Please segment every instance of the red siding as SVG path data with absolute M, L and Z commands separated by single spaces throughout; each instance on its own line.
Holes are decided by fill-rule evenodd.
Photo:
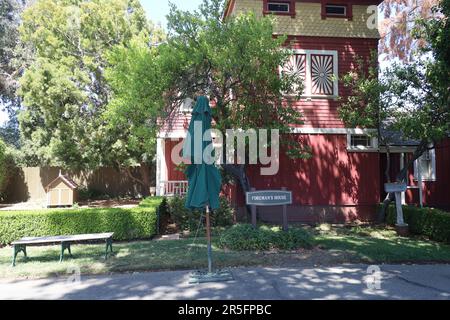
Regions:
M 186 180 L 185 174 L 179 170 L 177 170 L 176 165 L 172 160 L 171 154 L 174 147 L 178 145 L 180 143 L 181 139 L 166 139 L 165 142 L 165 157 L 166 161 L 167 171 L 168 180 L 171 181 L 181 181 Z
M 438 207 L 448 209 L 450 209 L 450 139 L 447 139 L 436 146 L 436 181 L 427 181 L 423 182 L 423 201 L 425 206 Z M 419 190 L 410 190 L 407 192 L 406 199 L 407 203 L 412 204 L 419 204 Z M 409 181 L 409 185 L 417 185 L 417 181 L 414 181 L 414 175 L 413 170 L 410 170 Z
M 436 146 L 436 181 L 423 181 L 423 199 L 424 205 L 429 206 L 450 209 L 450 139 L 447 139 Z M 391 154 L 391 168 L 390 172 L 391 180 L 394 181 L 397 174 L 400 170 L 400 154 Z M 383 185 L 386 181 L 384 174 L 386 166 L 386 155 L 384 154 L 381 159 L 380 170 L 380 178 L 381 200 L 383 200 L 386 195 Z M 406 193 L 405 199 L 407 204 L 419 205 L 419 188 L 415 189 L 409 189 Z M 408 186 L 418 186 L 418 182 L 414 180 L 414 171 L 411 166 L 408 173 Z M 405 162 L 413 156 L 409 152 L 405 157 Z
M 356 57 L 360 57 L 369 61 L 372 50 L 377 50 L 378 43 L 378 39 L 337 38 L 317 37 L 289 36 L 286 45 L 294 49 L 313 50 L 335 50 L 338 54 L 338 77 L 340 78 L 347 73 L 356 67 Z M 338 118 L 338 107 L 340 102 L 333 99 L 320 99 L 314 98 L 310 101 L 303 99 L 295 104 L 303 111 L 305 122 L 304 127 L 344 128 L 344 123 Z M 348 95 L 349 92 L 344 87 L 341 81 L 339 81 L 338 92 L 340 96 Z
M 291 159 L 284 155 L 280 155 L 280 172 L 274 176 L 261 176 L 258 167 L 254 166 L 249 167 L 248 175 L 253 186 L 257 189 L 269 189 L 285 187 L 293 191 L 294 204 L 303 205 L 373 205 L 379 202 L 379 153 L 349 153 L 346 149 L 347 142 L 345 135 L 298 135 L 298 139 L 312 147 L 313 158 L 307 160 Z

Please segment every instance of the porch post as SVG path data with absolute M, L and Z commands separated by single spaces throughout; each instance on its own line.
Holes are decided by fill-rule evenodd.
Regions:
M 419 202 L 421 209 L 423 206 L 423 186 L 422 179 L 421 166 L 420 159 L 418 159 L 417 162 L 417 175 L 419 190 Z
M 400 169 L 401 171 L 404 167 L 405 161 L 405 155 L 404 153 L 400 153 Z M 405 192 L 402 192 L 401 195 L 401 203 L 402 205 L 406 205 L 406 201 Z
M 156 195 L 159 196 L 164 196 L 165 194 L 164 186 L 162 182 L 167 180 L 167 172 L 165 154 L 165 139 L 161 138 L 157 138 L 157 149 L 156 164 L 157 162 L 156 169 Z

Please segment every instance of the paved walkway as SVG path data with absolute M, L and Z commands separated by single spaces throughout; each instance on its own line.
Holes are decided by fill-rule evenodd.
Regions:
M 367 273 L 368 265 L 343 265 L 345 266 L 306 268 L 238 268 L 232 270 L 235 280 L 230 282 L 194 285 L 188 284 L 189 271 L 161 272 L 82 277 L 79 282 L 70 282 L 62 278 L 54 278 L 39 280 L 0 280 L 0 299 L 167 299 L 361 299 L 450 299 L 450 265 L 382 265 L 380 273 Z M 380 289 L 376 288 L 377 278 L 381 278 Z M 372 285 L 372 289 L 368 288 L 367 281 Z

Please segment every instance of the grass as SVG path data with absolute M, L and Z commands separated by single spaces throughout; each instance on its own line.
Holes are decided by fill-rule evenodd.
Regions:
M 277 252 L 231 251 L 222 249 L 217 246 L 217 236 L 213 241 L 213 258 L 215 267 L 258 266 L 308 266 L 346 263 L 401 263 L 405 262 L 418 263 L 436 262 L 450 263 L 450 246 L 418 237 L 402 238 L 396 235 L 394 230 L 387 228 L 331 228 L 322 226 L 313 230 L 315 245 L 323 249 L 304 250 L 288 252 Z M 11 268 L 11 247 L 0 248 L 0 278 L 37 278 L 68 275 L 77 267 L 83 275 L 146 271 L 196 269 L 206 267 L 206 242 L 201 231 L 197 240 L 192 238 L 177 240 L 124 242 L 114 244 L 115 256 L 103 261 L 104 245 L 73 245 L 72 250 L 74 258 L 67 257 L 63 263 L 59 263 L 59 246 L 39 247 L 31 247 L 27 248 L 29 258 L 25 261 L 22 252 L 18 255 L 16 267 Z
M 450 263 L 450 246 L 442 243 L 431 241 L 423 237 L 412 237 L 406 238 L 397 236 L 394 229 L 386 227 L 356 227 L 352 228 L 327 228 L 324 230 L 319 228 L 315 231 L 316 235 L 315 238 L 316 244 L 325 249 L 330 250 L 344 251 L 357 257 L 361 262 L 374 263 L 400 263 L 405 262 L 422 263 L 433 262 Z
M 8 247 L 0 248 L 0 278 L 36 278 L 67 275 L 76 267 L 80 268 L 81 274 L 99 274 L 141 271 L 174 270 L 206 268 L 206 240 L 202 238 L 195 241 L 191 239 L 156 241 L 143 241 L 112 244 L 115 254 L 106 261 L 103 260 L 104 245 L 72 245 L 72 252 L 74 258 L 66 257 L 64 262 L 59 263 L 60 246 L 38 247 L 27 247 L 28 258 L 26 261 L 22 253 L 18 255 L 15 267 L 11 267 L 12 248 Z M 283 262 L 283 255 L 268 255 L 255 252 L 230 252 L 219 248 L 213 243 L 213 251 L 214 265 L 219 268 L 224 267 L 279 264 Z

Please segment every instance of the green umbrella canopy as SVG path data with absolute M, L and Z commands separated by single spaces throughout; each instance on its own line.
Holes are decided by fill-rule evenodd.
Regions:
M 188 179 L 188 192 L 185 204 L 186 208 L 192 209 L 201 208 L 205 208 L 208 204 L 211 209 L 217 209 L 219 206 L 219 195 L 221 187 L 221 177 L 219 172 L 213 161 L 212 142 L 210 131 L 212 118 L 211 114 L 211 110 L 208 99 L 203 96 L 199 96 L 192 113 L 192 117 L 190 123 L 188 133 L 183 146 L 183 158 L 190 159 L 191 163 L 186 170 L 185 173 Z

